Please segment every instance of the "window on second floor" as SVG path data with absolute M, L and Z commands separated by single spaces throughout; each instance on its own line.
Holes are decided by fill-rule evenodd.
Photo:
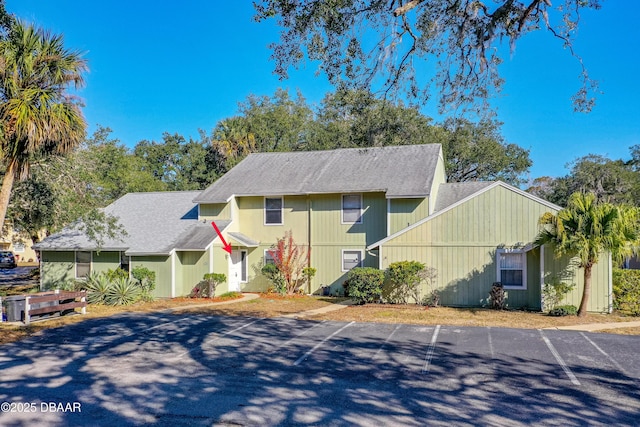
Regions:
M 279 225 L 283 224 L 283 217 L 282 213 L 283 205 L 283 201 L 282 197 L 266 197 L 264 203 L 264 218 L 265 224 L 270 225 Z
M 346 224 L 357 223 L 362 223 L 362 194 L 346 194 L 342 196 L 342 223 L 348 223 Z

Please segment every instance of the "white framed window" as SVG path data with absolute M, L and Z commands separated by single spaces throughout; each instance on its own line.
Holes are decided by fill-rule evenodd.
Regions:
M 283 216 L 282 212 L 283 208 L 283 197 L 265 197 L 264 202 L 264 221 L 265 225 L 283 225 Z
M 527 286 L 526 279 L 527 275 L 526 268 L 526 252 L 515 249 L 499 249 L 496 251 L 497 281 L 503 284 L 504 289 L 521 290 L 526 290 Z
M 92 253 L 89 251 L 76 251 L 75 254 L 76 278 L 86 278 L 91 274 L 91 269 Z
M 358 224 L 362 223 L 362 194 L 343 194 L 342 197 L 342 224 Z
M 348 271 L 353 268 L 362 266 L 363 252 L 362 250 L 342 250 L 342 271 Z
M 267 250 L 264 251 L 264 264 L 275 264 L 275 262 L 273 257 L 270 253 L 268 248 Z

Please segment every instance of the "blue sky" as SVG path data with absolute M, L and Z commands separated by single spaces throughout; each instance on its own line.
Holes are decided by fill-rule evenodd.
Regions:
M 78 1 L 6 0 L 7 9 L 22 18 L 65 36 L 66 47 L 86 51 L 90 69 L 85 88 L 79 93 L 85 103 L 84 113 L 92 133 L 98 124 L 112 128 L 114 136 L 129 147 L 144 139 L 160 141 L 164 131 L 198 139 L 198 128 L 210 132 L 219 120 L 237 114 L 237 104 L 250 94 L 272 95 L 278 87 L 288 88 L 292 94 L 299 89 L 310 103 L 318 103 L 332 88 L 323 76 L 316 76 L 316 65 L 309 64 L 290 74 L 290 80 L 280 81 L 274 74 L 267 44 L 278 39 L 275 24 L 252 22 L 253 9 L 250 2 L 222 2 L 202 0 L 187 0 L 181 3 L 144 0 L 112 0 L 108 2 Z M 569 99 L 579 87 L 580 67 L 559 42 L 545 32 L 524 37 L 501 67 L 506 83 L 501 97 L 494 101 L 505 139 L 528 149 L 534 163 L 530 173 L 531 178 L 547 175 L 560 176 L 566 174 L 565 164 L 589 153 L 628 159 L 630 146 L 640 143 L 640 57 L 639 53 L 640 29 L 635 19 L 640 13 L 640 2 L 604 0 L 602 10 L 584 13 L 575 48 L 584 59 L 592 78 L 600 82 L 601 94 L 593 111 L 588 114 L 574 113 Z M 433 108 L 425 108 L 424 113 L 434 117 Z

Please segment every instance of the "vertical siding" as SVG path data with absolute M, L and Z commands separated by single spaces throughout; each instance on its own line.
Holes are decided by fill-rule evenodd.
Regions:
M 58 252 L 56 251 L 42 251 L 41 255 L 42 265 L 42 271 L 41 286 L 47 289 L 50 289 L 58 287 L 64 282 L 75 278 L 75 252 L 71 251 Z
M 265 225 L 264 220 L 264 197 L 238 197 L 239 221 L 239 229 L 244 234 L 260 242 L 274 244 L 278 238 L 282 238 L 287 231 L 292 231 L 295 241 L 301 244 L 306 244 L 308 231 L 307 204 L 307 196 L 283 196 L 283 225 Z
M 221 203 L 217 204 L 199 204 L 199 220 L 227 220 L 231 219 L 231 212 L 230 203 Z
M 176 275 L 176 296 L 187 296 L 191 291 L 203 278 L 204 274 L 209 273 L 209 259 L 208 252 L 202 251 L 183 251 L 177 252 Z
M 393 234 L 422 219 L 427 217 L 429 214 L 429 198 L 423 198 L 421 199 L 392 199 L 389 201 L 390 205 L 390 216 L 389 220 L 390 224 L 390 234 Z
M 417 260 L 437 269 L 438 276 L 436 280 L 443 304 L 462 306 L 480 306 L 486 304 L 492 284 L 496 281 L 496 249 L 503 247 L 523 247 L 533 241 L 538 231 L 537 219 L 549 208 L 510 189 L 498 186 L 400 235 L 384 244 L 382 251 L 382 267 L 386 268 L 392 262 L 407 260 Z M 527 253 L 527 290 L 507 290 L 507 302 L 512 307 L 540 308 L 540 252 L 536 249 Z
M 562 304 L 568 304 L 579 307 L 584 289 L 584 270 L 577 267 L 577 259 L 572 259 L 566 256 L 560 257 L 556 257 L 552 247 L 545 247 L 545 269 L 546 271 L 545 282 L 552 282 L 555 278 L 575 286 L 568 294 L 562 302 Z M 591 294 L 588 305 L 588 311 L 604 313 L 609 311 L 609 299 L 610 295 L 609 288 L 610 272 L 609 254 L 600 255 L 599 262 L 592 268 Z
M 108 252 L 102 251 L 100 252 L 92 252 L 92 264 L 91 271 L 98 273 L 106 272 L 108 270 L 114 270 L 120 267 L 120 252 Z
M 156 286 L 152 296 L 159 297 L 166 298 L 171 296 L 171 256 L 131 256 L 131 268 L 139 266 L 145 267 L 156 273 Z

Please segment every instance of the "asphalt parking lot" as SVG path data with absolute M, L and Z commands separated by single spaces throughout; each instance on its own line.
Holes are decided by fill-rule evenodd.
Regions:
M 248 425 L 265 426 L 288 425 L 404 425 L 507 426 L 530 425 L 640 425 L 640 337 L 564 331 L 352 323 L 175 314 L 133 314 L 104 319 L 96 319 L 45 332 L 25 341 L 0 347 L 0 426 L 62 425 Z

